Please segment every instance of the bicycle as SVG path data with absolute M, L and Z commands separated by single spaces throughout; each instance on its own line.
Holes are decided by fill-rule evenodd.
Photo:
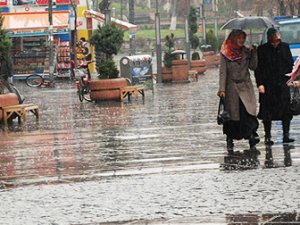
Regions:
M 42 87 L 40 86 L 46 87 L 50 87 L 54 85 L 54 83 L 49 81 L 45 79 L 45 74 L 42 75 L 35 73 L 33 74 L 32 74 L 26 77 L 25 81 L 26 85 L 28 85 L 30 87 Z
M 83 99 L 89 102 L 92 102 L 92 100 L 90 96 L 91 88 L 90 90 L 89 82 L 91 75 L 90 76 L 89 64 L 93 63 L 95 61 L 89 61 L 84 64 L 79 65 L 75 71 L 74 72 L 76 78 L 77 76 L 78 80 L 79 81 L 76 81 L 77 92 L 79 97 L 80 102 L 84 101 L 83 100 Z

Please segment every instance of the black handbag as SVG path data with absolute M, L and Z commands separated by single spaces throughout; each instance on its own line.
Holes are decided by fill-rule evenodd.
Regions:
M 299 115 L 300 113 L 300 93 L 299 88 L 293 88 L 293 93 L 290 105 L 290 111 L 291 111 L 293 115 Z
M 220 97 L 218 111 L 217 120 L 217 124 L 220 125 L 224 124 L 225 123 L 230 120 L 230 116 L 228 111 L 226 111 L 225 106 L 225 101 L 224 97 Z

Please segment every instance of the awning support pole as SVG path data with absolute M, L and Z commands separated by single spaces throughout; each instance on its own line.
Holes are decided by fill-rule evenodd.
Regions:
M 54 61 L 53 52 L 54 54 L 53 47 L 53 24 L 52 7 L 52 0 L 48 0 L 48 7 L 49 25 L 49 76 L 50 82 L 51 84 L 54 80 Z

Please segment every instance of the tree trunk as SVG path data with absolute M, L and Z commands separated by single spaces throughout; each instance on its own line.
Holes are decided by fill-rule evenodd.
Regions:
M 176 30 L 177 22 L 177 0 L 172 0 L 171 8 L 172 6 L 171 11 L 172 12 L 171 19 L 170 30 Z
M 286 9 L 285 5 L 284 0 L 278 0 L 279 11 L 279 15 L 286 15 Z
M 289 1 L 288 3 L 290 11 L 290 15 L 293 15 L 291 16 L 296 15 L 295 13 L 296 11 L 296 3 L 293 1 Z

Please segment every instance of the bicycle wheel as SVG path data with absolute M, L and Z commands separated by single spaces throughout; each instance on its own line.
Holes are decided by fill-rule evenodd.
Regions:
M 78 92 L 78 96 L 81 103 L 83 100 L 83 90 L 81 82 L 80 81 L 80 86 Z
M 83 88 L 82 94 L 84 99 L 89 102 L 92 102 L 92 100 L 90 96 L 91 89 L 90 88 L 88 85 L 85 85 Z
M 40 86 L 44 83 L 44 79 L 41 75 L 37 74 L 31 74 L 33 75 L 29 75 L 25 80 L 25 83 L 30 87 L 38 87 Z

